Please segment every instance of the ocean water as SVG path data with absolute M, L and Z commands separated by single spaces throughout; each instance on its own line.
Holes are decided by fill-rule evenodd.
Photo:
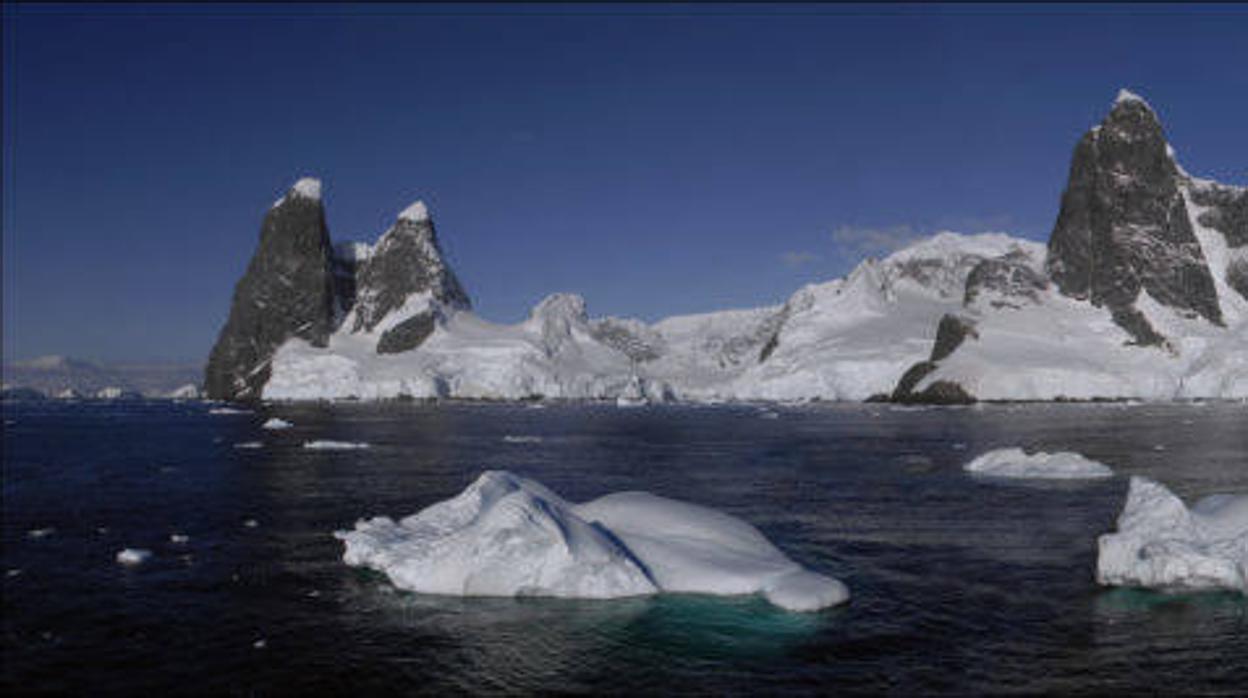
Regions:
M 778 419 L 753 406 L 617 408 L 591 405 L 279 405 L 240 415 L 212 415 L 204 403 L 5 403 L 3 435 L 3 691 L 14 692 L 254 694 L 533 692 L 774 694 L 779 693 L 1241 693 L 1248 684 L 1248 600 L 1223 593 L 1175 595 L 1098 587 L 1094 580 L 1096 536 L 1112 529 L 1131 473 L 1157 478 L 1187 500 L 1215 492 L 1248 491 L 1248 408 L 1243 405 L 1018 405 L 921 409 L 871 405 L 771 407 Z M 641 489 L 722 509 L 754 523 L 792 559 L 847 582 L 853 596 L 847 605 L 812 614 L 784 613 L 756 597 L 661 596 L 613 601 L 447 598 L 396 592 L 381 575 L 346 567 L 332 533 L 365 516 L 404 516 L 457 493 L 482 471 L 501 467 L 533 477 L 575 502 L 618 490 Z M 1040 485 L 971 478 L 960 465 L 985 449 L 1011 446 L 1080 452 L 1109 464 L 1121 475 L 1107 481 Z M 370 443 L 365 451 L 312 451 L 301 446 L 313 438 Z M 150 548 L 154 557 L 138 567 L 119 566 L 114 555 L 125 547 Z M 270 415 L 296 424 L 285 432 L 259 429 Z

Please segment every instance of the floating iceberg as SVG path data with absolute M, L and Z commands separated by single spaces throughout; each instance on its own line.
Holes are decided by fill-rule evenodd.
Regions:
M 287 421 L 276 417 L 273 417 L 262 424 L 262 428 L 268 430 L 281 430 L 290 428 L 294 426 L 293 423 Z
M 152 551 L 144 549 L 126 548 L 117 553 L 116 558 L 118 563 L 129 566 L 142 564 L 152 557 Z
M 397 587 L 415 592 L 471 596 L 553 596 L 603 599 L 667 592 L 707 593 L 725 595 L 761 593 L 775 605 L 801 612 L 844 603 L 849 593 L 840 581 L 807 570 L 788 558 L 749 523 L 717 511 L 640 492 L 615 493 L 580 505 L 569 503 L 539 483 L 504 471 L 487 471 L 459 495 L 396 522 L 384 516 L 357 522 L 355 529 L 333 534 L 345 543 L 344 562 L 384 572 Z
M 316 440 L 303 443 L 303 449 L 316 450 L 351 450 L 366 449 L 370 447 L 369 443 L 361 442 L 350 442 L 330 440 Z
M 208 414 L 213 415 L 236 415 L 251 414 L 250 410 L 239 409 L 228 407 L 218 407 L 209 409 Z
M 1044 479 L 1088 479 L 1113 477 L 1113 472 L 1108 466 L 1073 452 L 1041 453 L 1026 454 L 1020 447 L 993 450 L 980 455 L 965 465 L 963 470 L 978 475 L 1007 478 Z
M 1248 594 L 1248 494 L 1217 494 L 1202 499 L 1189 509 L 1180 499 L 1161 484 L 1142 477 L 1132 477 L 1126 503 L 1117 520 L 1117 532 L 1100 535 L 1096 578 L 1101 585 L 1150 587 L 1165 590 L 1193 590 L 1226 589 Z

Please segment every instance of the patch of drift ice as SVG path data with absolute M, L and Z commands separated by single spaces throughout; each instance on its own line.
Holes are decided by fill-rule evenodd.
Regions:
M 1179 498 L 1162 485 L 1146 478 L 1132 477 L 1125 506 L 1117 519 L 1117 531 L 1100 536 L 1098 543 L 1097 581 L 1103 585 L 1144 587 L 1165 590 L 1235 590 L 1248 595 L 1248 494 L 1219 494 L 1203 498 L 1189 509 Z
M 345 543 L 344 562 L 381 571 L 399 588 L 422 593 L 474 596 L 548 596 L 605 599 L 668 592 L 708 593 L 726 595 L 761 593 L 774 604 L 795 611 L 814 610 L 844 602 L 849 594 L 842 582 L 807 570 L 788 558 L 750 524 L 718 511 L 641 492 L 618 493 L 578 505 L 566 501 L 539 483 L 504 471 L 487 471 L 459 495 L 396 522 L 385 516 L 357 522 L 354 530 L 334 532 Z
M 978 475 L 1003 478 L 1046 479 L 1091 479 L 1112 477 L 1114 473 L 1108 466 L 1073 452 L 1059 452 L 1053 453 L 1039 452 L 1028 454 L 1023 449 L 1015 447 L 989 451 L 968 462 L 964 467 L 964 471 Z
M 275 417 L 269 419 L 262 424 L 262 428 L 268 430 L 281 430 L 288 429 L 294 426 L 291 422 Z
M 250 410 L 227 407 L 217 407 L 209 410 L 208 414 L 213 415 L 238 415 L 251 414 Z
M 118 552 L 116 556 L 116 561 L 120 564 L 132 566 L 141 564 L 149 560 L 152 556 L 152 551 L 145 549 L 127 548 Z
M 365 442 L 350 442 L 331 440 L 314 440 L 303 443 L 303 448 L 310 450 L 357 450 L 370 448 L 369 444 Z

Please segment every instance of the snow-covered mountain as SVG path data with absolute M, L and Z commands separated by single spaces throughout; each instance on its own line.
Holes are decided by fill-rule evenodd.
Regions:
M 1103 122 L 1089 131 L 1076 147 L 1060 214 L 1049 243 L 1043 269 L 1033 263 L 1017 269 L 1030 283 L 996 288 L 989 303 L 970 299 L 957 317 L 971 331 L 942 357 L 933 359 L 902 396 L 938 399 L 1051 399 L 1248 397 L 1248 194 L 1248 190 L 1191 177 L 1178 163 L 1154 111 L 1143 99 L 1124 90 Z M 1042 281 L 1045 273 L 1054 282 L 1044 289 L 1031 282 Z
M 57 355 L 49 355 L 7 364 L 2 367 L 5 388 L 23 388 L 32 390 L 43 396 L 65 399 L 90 398 L 110 387 L 127 394 L 139 394 L 149 397 L 167 397 L 176 387 L 189 385 L 195 389 L 202 375 L 202 366 L 192 364 L 156 363 L 103 364 Z
M 536 306 L 525 321 L 512 325 L 493 324 L 472 312 L 469 297 L 443 258 L 428 209 L 417 201 L 374 243 L 330 244 L 317 180 L 300 180 L 269 212 L 262 227 L 260 245 L 235 293 L 231 314 L 212 354 L 206 380 L 209 397 L 221 399 L 283 399 L 439 397 L 494 399 L 623 397 L 632 400 L 860 400 L 874 397 L 936 401 L 1118 397 L 1248 397 L 1248 199 L 1243 190 L 1193 178 L 1178 166 L 1152 109 L 1125 91 L 1103 123 L 1079 141 L 1058 221 L 1048 246 L 1006 235 L 940 233 L 880 260 L 866 259 L 846 277 L 804 287 L 779 306 L 674 317 L 651 324 L 628 318 L 590 317 L 581 296 L 554 293 Z

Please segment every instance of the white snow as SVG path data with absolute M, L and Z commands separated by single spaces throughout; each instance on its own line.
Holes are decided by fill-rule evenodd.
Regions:
M 293 186 L 291 190 L 294 193 L 305 198 L 316 200 L 320 200 L 321 196 L 322 184 L 320 179 L 308 177 L 305 177 L 298 180 Z
M 1091 479 L 1113 477 L 1113 472 L 1108 466 L 1073 452 L 1037 452 L 1029 454 L 1019 447 L 990 450 L 964 465 L 965 471 L 978 475 L 1006 478 L 1045 479 Z
M 1125 506 L 1117 519 L 1117 531 L 1100 536 L 1098 543 L 1097 581 L 1104 585 L 1145 587 L 1166 590 L 1198 590 L 1217 589 L 1236 590 L 1248 595 L 1248 494 L 1222 494 L 1205 497 L 1189 508 L 1163 485 L 1142 477 L 1132 477 Z
M 398 220 L 405 220 L 413 222 L 423 222 L 429 220 L 429 214 L 426 206 L 423 202 L 418 200 L 399 213 Z
M 194 384 L 186 384 L 168 393 L 168 397 L 174 399 L 198 399 L 201 395 L 199 388 Z
M 304 443 L 302 448 L 312 450 L 353 450 L 366 449 L 370 448 L 370 444 L 363 442 L 352 442 L 329 440 L 312 440 Z
M 207 414 L 214 415 L 234 415 L 251 414 L 250 410 L 239 409 L 227 407 L 217 407 L 209 410 Z
M 1137 102 L 1152 110 L 1152 108 L 1146 100 L 1137 94 L 1127 89 L 1121 88 L 1118 93 L 1114 103 L 1116 105 L 1126 102 Z
M 152 557 L 152 552 L 146 549 L 130 548 L 126 548 L 116 553 L 116 561 L 121 564 L 130 566 L 142 564 Z
M 98 399 L 118 399 L 122 397 L 123 393 L 122 387 L 110 386 L 98 390 L 95 396 Z
M 288 429 L 294 426 L 291 422 L 275 417 L 273 417 L 264 422 L 261 428 L 268 430 L 281 430 Z
M 585 598 L 612 598 L 650 594 L 662 591 L 720 594 L 760 593 L 777 605 L 802 612 L 845 602 L 849 593 L 840 581 L 806 570 L 788 558 L 748 523 L 718 511 L 641 492 L 618 493 L 575 506 L 537 482 L 503 471 L 487 471 L 455 498 L 433 505 L 396 523 L 385 516 L 357 522 L 354 530 L 334 532 L 345 543 L 344 562 L 383 571 L 397 587 L 415 592 L 472 596 L 555 596 Z

